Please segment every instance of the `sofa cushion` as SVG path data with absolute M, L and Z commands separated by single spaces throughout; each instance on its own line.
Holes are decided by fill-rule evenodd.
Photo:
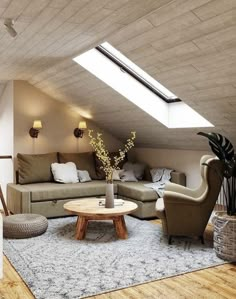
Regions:
M 91 178 L 92 179 L 98 179 L 95 168 L 95 163 L 94 156 L 93 152 L 85 152 L 83 153 L 58 153 L 59 162 L 61 163 L 74 162 L 76 165 L 77 169 L 82 170 L 86 170 L 88 171 Z
M 51 170 L 51 164 L 57 162 L 58 162 L 57 155 L 57 153 L 38 154 L 34 155 L 24 154 L 18 153 L 17 156 L 18 163 L 19 181 L 20 184 L 24 184 L 40 182 L 48 182 L 53 181 L 53 178 Z
M 125 183 L 119 182 L 117 183 L 118 187 L 118 194 L 121 196 L 128 197 L 126 198 L 136 199 L 144 202 L 145 201 L 152 201 L 157 199 L 158 197 L 157 193 L 152 189 L 146 187 L 143 185 L 151 182 L 145 181 L 139 181 L 137 182 L 123 182 Z
M 52 200 L 69 199 L 84 197 L 103 196 L 105 195 L 106 183 L 107 182 L 99 180 L 95 181 L 96 180 L 88 182 L 82 183 L 57 184 L 59 183 L 41 183 L 25 185 L 25 189 L 30 192 L 31 196 L 31 200 L 32 202 Z M 114 184 L 114 193 L 117 194 L 117 186 L 118 185 Z
M 133 170 L 135 176 L 138 180 L 142 180 L 144 175 L 144 171 L 146 167 L 147 166 L 143 163 L 137 163 L 139 162 L 134 163 L 130 162 L 126 162 L 125 164 L 124 162 L 123 169 L 127 171 L 128 170 Z
M 151 182 L 149 181 L 152 181 L 152 179 L 150 171 L 151 170 L 149 166 L 147 164 L 144 170 L 144 173 L 143 180 Z

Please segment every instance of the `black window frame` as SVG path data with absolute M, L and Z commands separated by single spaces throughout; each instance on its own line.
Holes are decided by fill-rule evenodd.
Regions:
M 102 45 L 98 45 L 95 49 L 105 56 L 119 67 L 120 67 L 121 71 L 128 73 L 131 76 L 140 83 L 147 88 L 156 95 L 162 99 L 168 104 L 173 103 L 179 102 L 182 100 L 178 98 L 179 97 L 172 99 L 174 98 L 169 98 L 152 84 L 147 80 L 141 76 L 126 64 L 118 58 L 112 53 L 103 46 Z

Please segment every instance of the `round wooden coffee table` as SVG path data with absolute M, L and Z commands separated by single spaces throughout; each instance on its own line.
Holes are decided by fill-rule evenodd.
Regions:
M 81 199 L 68 202 L 68 203 L 64 204 L 64 209 L 70 213 L 74 215 L 78 215 L 76 227 L 76 239 L 81 240 L 85 238 L 87 226 L 89 220 L 113 220 L 113 221 L 118 238 L 123 239 L 127 239 L 128 235 L 124 217 L 125 214 L 128 214 L 138 208 L 137 204 L 133 203 L 134 202 L 124 200 L 124 205 L 115 206 L 114 208 L 106 208 L 103 206 L 99 206 L 100 198 L 87 198 L 85 199 Z

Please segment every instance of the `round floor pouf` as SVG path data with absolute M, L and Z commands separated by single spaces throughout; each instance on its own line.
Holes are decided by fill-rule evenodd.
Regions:
M 48 224 L 47 218 L 41 215 L 35 214 L 15 214 L 17 215 L 13 215 L 5 217 L 4 216 L 3 223 L 3 236 L 6 238 L 12 238 L 16 239 L 29 238 L 41 235 L 42 234 L 47 230 Z

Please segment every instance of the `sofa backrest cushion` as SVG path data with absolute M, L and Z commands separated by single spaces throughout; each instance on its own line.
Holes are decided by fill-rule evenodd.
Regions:
M 20 184 L 24 184 L 42 182 L 48 182 L 53 181 L 53 178 L 51 170 L 51 164 L 57 162 L 58 162 L 57 155 L 56 151 L 55 153 L 39 154 L 34 155 L 17 153 L 17 157 L 18 163 L 19 178 L 19 182 Z
M 95 167 L 95 163 L 94 156 L 93 152 L 75 153 L 60 153 L 59 151 L 58 156 L 58 158 L 60 163 L 74 162 L 76 165 L 77 169 L 82 170 L 87 170 L 92 180 L 93 179 L 98 179 L 98 177 L 96 174 Z
M 144 179 L 146 181 L 152 181 L 152 177 L 150 171 L 150 167 L 148 166 L 146 166 L 144 172 L 143 180 Z
M 130 162 L 126 162 L 123 166 L 123 169 L 127 171 L 128 170 L 133 170 L 135 176 L 138 180 L 142 180 L 144 176 L 144 173 L 146 166 L 144 163 L 140 163 L 138 162 L 134 163 Z
M 102 163 L 97 157 L 94 151 L 95 166 L 96 172 L 98 179 L 105 179 L 105 172 L 101 169 Z M 109 155 L 112 160 L 112 164 L 114 160 L 113 160 L 115 156 L 119 156 L 119 152 L 113 152 L 109 153 Z M 127 156 L 126 154 L 124 160 L 121 161 L 118 166 L 119 166 L 120 169 L 122 169 L 123 165 L 128 161 Z

